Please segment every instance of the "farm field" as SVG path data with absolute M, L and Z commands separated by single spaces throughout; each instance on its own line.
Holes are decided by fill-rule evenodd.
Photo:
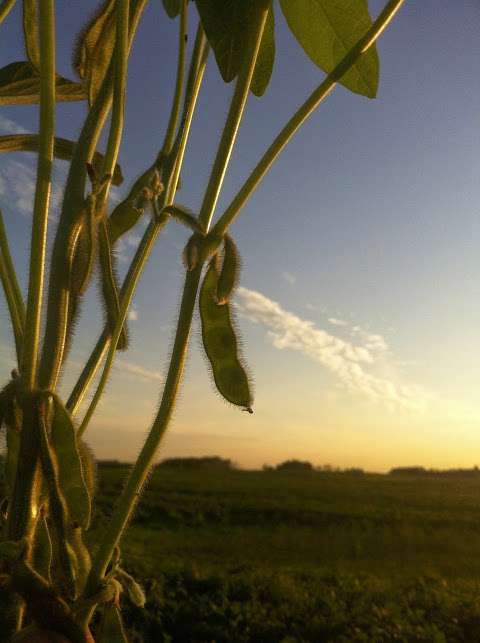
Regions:
M 161 467 L 154 472 L 121 550 L 125 568 L 143 581 L 148 595 L 147 610 L 141 610 L 125 603 L 126 619 L 133 641 L 385 641 L 480 641 L 480 478 L 436 478 L 366 475 L 168 469 Z M 96 541 L 113 503 L 121 490 L 126 469 L 103 466 L 99 467 L 99 495 L 91 542 Z

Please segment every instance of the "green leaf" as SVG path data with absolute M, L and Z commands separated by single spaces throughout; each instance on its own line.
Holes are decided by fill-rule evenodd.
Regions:
M 114 604 L 107 604 L 104 608 L 98 636 L 96 637 L 97 643 L 129 643 L 124 630 L 121 614 L 119 608 Z
M 180 13 L 181 9 L 181 0 L 162 0 L 165 10 L 170 18 L 175 18 Z
M 35 134 L 14 134 L 10 135 L 0 136 L 0 153 L 5 152 L 26 151 L 37 152 L 39 148 L 39 135 Z M 59 137 L 54 138 L 54 156 L 59 159 L 70 161 L 72 159 L 76 142 Z M 95 170 L 99 173 L 103 165 L 104 156 L 96 151 L 93 158 L 93 165 Z M 120 166 L 116 164 L 112 181 L 112 185 L 120 185 L 123 181 L 123 176 Z
M 73 53 L 72 66 L 78 75 L 85 83 L 87 89 L 89 104 L 91 105 L 97 96 L 109 67 L 115 47 L 116 26 L 115 9 L 117 0 L 105 0 L 80 32 Z M 133 38 L 133 27 L 138 24 L 138 19 L 145 5 L 144 0 L 131 0 L 129 15 L 129 38 Z
M 206 35 L 213 50 L 223 80 L 228 83 L 234 79 L 238 74 L 248 47 L 248 38 L 246 37 L 259 9 L 258 0 L 195 0 Z M 270 78 L 274 55 L 273 30 L 273 12 L 271 8 L 265 34 L 262 41 L 256 73 L 252 87 L 252 91 L 259 96 L 263 94 Z
M 270 81 L 273 69 L 275 57 L 274 19 L 273 6 L 269 11 L 258 55 L 251 86 L 251 90 L 253 94 L 259 97 L 263 95 Z
M 108 68 L 114 51 L 116 26 L 115 19 L 115 10 L 116 0 L 105 0 L 100 6 L 79 34 L 73 56 L 73 67 L 81 79 L 85 81 L 87 87 L 89 103 L 91 106 L 98 93 Z
M 60 488 L 67 504 L 69 515 L 72 521 L 76 521 L 85 529 L 89 527 L 91 512 L 91 501 L 82 467 L 77 441 L 75 428 L 71 416 L 56 395 L 54 401 L 54 410 L 51 429 L 51 441 L 58 463 L 58 476 Z
M 328 74 L 368 30 L 372 25 L 366 0 L 280 0 L 281 7 L 288 24 L 296 39 L 313 62 Z M 339 82 L 352 91 L 371 98 L 376 97 L 379 77 L 379 63 L 376 49 L 373 45 L 343 77 Z
M 23 0 L 23 25 L 25 45 L 27 56 L 29 60 L 38 71 L 40 67 L 39 31 L 38 33 L 38 0 Z
M 0 69 L 0 105 L 27 104 L 34 104 L 39 103 L 40 87 L 40 79 L 34 67 L 30 62 L 24 61 L 20 61 L 12 63 Z M 57 74 L 56 79 L 56 100 L 60 102 L 84 100 L 86 96 L 84 89 L 80 84 L 67 79 Z

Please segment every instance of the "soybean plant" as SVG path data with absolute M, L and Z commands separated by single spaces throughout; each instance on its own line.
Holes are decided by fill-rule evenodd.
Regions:
M 366 0 L 278 0 L 162 0 L 150 1 L 178 22 L 178 62 L 169 118 L 156 155 L 131 186 L 125 199 L 112 208 L 110 189 L 124 180 L 117 159 L 124 132 L 124 116 L 129 52 L 148 0 L 103 0 L 79 34 L 72 53 L 74 80 L 55 73 L 55 0 L 21 0 L 26 58 L 0 68 L 0 105 L 39 104 L 39 126 L 37 134 L 17 134 L 0 137 L 0 152 L 30 151 L 37 154 L 37 173 L 32 219 L 28 289 L 25 294 L 20 289 L 3 220 L 0 213 L 0 275 L 10 316 L 17 364 L 0 393 L 0 423 L 6 438 L 5 478 L 6 496 L 1 502 L 0 585 L 0 639 L 7 641 L 94 641 L 89 625 L 96 610 L 101 614 L 96 641 L 127 641 L 120 612 L 120 594 L 142 607 L 147 599 L 140 585 L 122 568 L 120 542 L 150 472 L 160 442 L 170 421 L 180 385 L 194 311 L 198 300 L 204 348 L 218 392 L 231 404 L 252 413 L 252 390 L 239 348 L 231 307 L 239 277 L 239 252 L 230 232 L 231 225 L 289 141 L 338 83 L 363 96 L 375 97 L 380 72 L 375 43 L 404 1 L 391 0 L 372 22 Z M 86 543 L 95 492 L 95 460 L 83 437 L 107 382 L 117 351 L 128 349 L 127 314 L 139 280 L 162 230 L 172 224 L 182 225 L 191 233 L 183 253 L 185 278 L 173 347 L 157 414 L 136 463 L 129 472 L 123 490 L 96 547 Z M 281 12 L 299 44 L 326 75 L 280 131 L 222 214 L 213 219 L 249 95 L 263 96 L 270 79 L 275 59 L 275 16 Z M 207 60 L 212 51 L 224 83 L 235 82 L 232 97 L 199 212 L 193 212 L 176 201 L 180 175 Z M 82 299 L 97 274 L 106 312 L 97 343 L 67 401 L 58 396 L 58 380 L 65 370 Z M 68 162 L 68 172 L 51 254 L 47 261 L 46 243 L 54 158 Z M 76 141 L 55 137 L 55 102 L 83 101 L 88 108 Z M 119 283 L 115 263 L 115 245 L 143 217 L 150 219 L 123 282 Z M 79 407 L 101 366 L 97 388 L 84 418 L 78 418 Z M 197 29 L 191 53 L 187 42 L 188 22 L 192 17 Z M 13 0 L 0 2 L 0 24 L 17 2 Z M 106 150 L 96 149 L 107 126 Z

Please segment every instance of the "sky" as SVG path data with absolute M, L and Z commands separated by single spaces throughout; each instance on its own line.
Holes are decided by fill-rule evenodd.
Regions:
M 254 383 L 255 399 L 253 416 L 226 404 L 215 391 L 201 343 L 198 314 L 194 324 L 185 376 L 174 417 L 156 458 L 213 454 L 229 458 L 242 467 L 255 468 L 293 458 L 345 468 L 353 466 L 380 472 L 395 466 L 468 467 L 480 463 L 480 267 L 478 248 L 480 240 L 480 96 L 478 31 L 480 24 L 480 6 L 473 0 L 408 0 L 378 43 L 381 69 L 378 96 L 373 101 L 337 87 L 294 138 L 231 229 L 242 256 L 242 274 L 234 305 L 245 358 Z M 159 239 L 136 292 L 130 313 L 131 349 L 116 358 L 112 380 L 85 437 L 99 458 L 135 459 L 155 416 L 170 352 L 183 279 L 181 253 L 189 233 L 172 223 Z M 114 196 L 120 199 L 130 184 L 155 158 L 165 129 L 174 82 L 177 23 L 168 19 L 158 0 L 149 1 L 130 60 L 125 133 L 119 159 L 126 180 Z M 271 83 L 263 99 L 250 98 L 217 210 L 220 215 L 280 128 L 323 77 L 292 37 L 275 0 L 277 54 Z M 178 201 L 196 212 L 200 206 L 233 88 L 223 83 L 211 55 L 193 126 Z M 26 285 L 35 161 L 33 154 L 0 155 L 0 202 L 23 289 Z M 86 296 L 75 342 L 62 380 L 61 393 L 67 396 L 101 329 L 102 311 L 97 285 Z M 93 0 L 57 3 L 57 71 L 71 78 L 70 49 L 77 30 L 97 3 Z M 18 6 L 1 26 L 0 65 L 24 59 Z M 37 130 L 38 116 L 35 106 L 14 106 L 0 110 L 0 134 Z M 81 102 L 57 105 L 56 134 L 70 138 L 77 137 L 86 108 Z M 0 297 L 0 376 L 5 382 L 14 363 L 11 329 L 4 300 Z M 120 275 L 124 274 L 148 220 L 146 216 L 117 248 Z M 51 245 L 67 165 L 60 161 L 55 168 L 49 239 Z M 369 0 L 371 14 L 376 17 L 383 3 Z M 191 33 L 195 28 L 195 10 L 192 4 Z

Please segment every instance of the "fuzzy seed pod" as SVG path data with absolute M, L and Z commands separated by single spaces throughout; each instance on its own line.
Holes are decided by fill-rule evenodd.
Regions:
M 230 235 L 225 235 L 224 240 L 224 253 L 222 265 L 218 281 L 217 290 L 217 304 L 222 305 L 228 302 L 230 297 L 237 285 L 239 280 L 240 262 L 239 252 L 235 243 Z
M 101 288 L 105 307 L 106 321 L 107 326 L 111 335 L 113 334 L 119 317 L 120 311 L 119 289 L 117 284 L 117 280 L 114 263 L 114 255 L 112 251 L 108 228 L 105 220 L 101 220 L 98 227 L 99 251 L 99 258 L 101 281 Z M 128 346 L 128 337 L 126 324 L 124 324 L 117 346 L 117 350 L 125 350 Z
M 238 344 L 228 303 L 220 306 L 216 301 L 218 282 L 218 257 L 214 256 L 210 263 L 202 284 L 199 300 L 203 344 L 208 358 L 210 362 L 215 383 L 218 390 L 225 399 L 231 403 L 242 407 L 248 410 L 251 409 L 252 399 L 248 377 L 239 355 Z
M 118 567 L 116 573 L 118 579 L 127 593 L 128 596 L 131 602 L 138 607 L 144 607 L 146 602 L 146 597 L 143 589 L 132 576 L 122 569 Z
M 55 454 L 51 446 L 46 425 L 44 412 L 39 411 L 39 431 L 40 457 L 42 469 L 49 493 L 49 505 L 55 532 L 53 541 L 60 566 L 61 580 L 68 598 L 74 598 L 76 594 L 75 580 L 77 563 L 75 554 L 68 541 L 68 527 L 69 521 L 68 508 L 59 483 L 58 466 Z

